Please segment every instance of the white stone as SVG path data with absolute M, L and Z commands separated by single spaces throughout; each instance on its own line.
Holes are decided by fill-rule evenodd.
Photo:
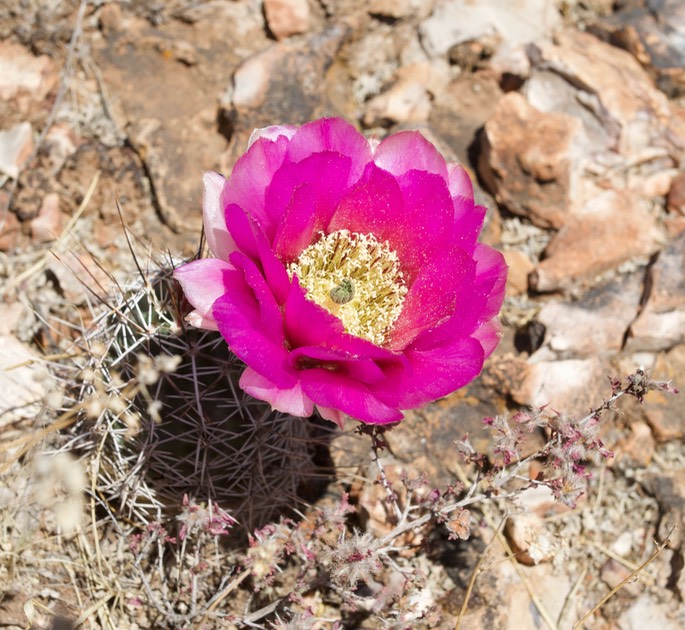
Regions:
M 424 47 L 431 57 L 443 55 L 454 45 L 486 35 L 499 35 L 503 41 L 515 44 L 531 42 L 550 35 L 560 23 L 560 17 L 555 5 L 547 0 L 522 0 L 515 2 L 504 2 L 500 0 L 480 0 L 476 3 L 469 0 L 452 0 L 438 6 L 430 17 L 420 25 L 420 33 Z

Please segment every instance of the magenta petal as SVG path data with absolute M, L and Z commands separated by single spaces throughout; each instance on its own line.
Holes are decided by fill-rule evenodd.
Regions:
M 278 411 L 301 417 L 308 417 L 312 415 L 314 404 L 303 392 L 300 383 L 296 383 L 292 388 L 282 389 L 247 366 L 240 378 L 239 384 L 242 390 L 256 398 L 270 403 L 273 408 Z
M 225 279 L 226 291 L 213 305 L 212 314 L 222 335 L 227 341 L 230 349 L 244 362 L 281 389 L 290 389 L 297 382 L 288 363 L 288 353 L 284 346 L 283 329 L 279 308 L 263 277 L 252 261 L 236 251 L 231 257 L 237 271 L 227 273 Z
M 485 323 L 472 334 L 472 337 L 479 341 L 483 349 L 484 355 L 486 359 L 490 356 L 497 346 L 502 336 L 501 330 L 502 328 L 500 323 L 497 319 L 493 319 Z
M 420 268 L 419 274 L 407 293 L 401 314 L 393 329 L 389 346 L 395 350 L 404 348 L 424 330 L 435 326 L 453 314 L 458 301 L 463 297 L 465 287 L 473 282 L 476 267 L 472 259 L 461 249 L 454 247 L 449 250 L 437 252 L 433 258 Z
M 228 204 L 225 210 L 226 224 L 233 239 L 238 249 L 256 261 L 258 254 L 256 240 L 254 233 L 255 229 L 251 224 L 250 220 L 240 206 L 236 204 Z
M 389 136 L 380 143 L 374 152 L 373 161 L 381 168 L 399 177 L 412 170 L 419 170 L 439 176 L 444 181 L 448 180 L 448 169 L 444 158 L 430 142 L 418 132 L 412 131 L 404 131 Z
M 403 270 L 410 283 L 422 266 L 444 247 L 452 237 L 454 214 L 454 206 L 444 181 L 435 175 L 419 171 L 410 171 L 398 179 L 404 198 L 404 212 L 389 227 L 390 232 L 388 240 L 399 255 Z
M 287 151 L 288 159 L 293 162 L 299 162 L 313 154 L 323 152 L 334 152 L 351 159 L 351 167 L 346 185 L 350 185 L 358 180 L 361 176 L 366 166 L 371 160 L 371 150 L 365 137 L 353 126 L 345 120 L 338 118 L 323 118 L 303 125 L 290 140 Z M 327 179 L 327 174 L 321 173 L 320 175 Z
M 257 246 L 259 259 L 261 263 L 265 279 L 276 300 L 279 305 L 283 305 L 287 299 L 290 289 L 290 279 L 286 270 L 283 264 L 274 253 L 262 232 L 258 231 L 256 235 Z
M 475 205 L 472 200 L 466 198 L 454 197 L 453 199 L 455 215 L 454 232 L 455 238 L 464 249 L 472 253 L 476 244 L 486 214 L 486 210 L 483 206 Z
M 470 338 L 457 338 L 444 345 L 427 350 L 418 350 L 412 347 L 405 351 L 411 365 L 411 369 L 398 374 L 382 383 L 371 387 L 372 391 L 382 400 L 396 404 L 401 408 L 406 409 L 417 407 L 449 394 L 467 384 L 480 374 L 484 360 L 484 351 L 478 340 Z
M 329 232 L 345 229 L 355 232 L 367 234 L 372 233 L 380 240 L 386 240 L 385 234 L 390 232 L 389 225 L 404 213 L 404 201 L 399 185 L 394 177 L 373 164 L 369 164 L 360 181 L 346 193 L 332 217 L 328 227 Z
M 331 152 L 324 152 L 312 155 L 297 163 L 286 163 L 275 175 L 267 192 L 267 210 L 272 218 L 271 224 L 276 226 L 275 232 L 266 236 L 273 237 L 273 245 L 276 252 L 283 260 L 293 260 L 311 242 L 313 235 L 325 229 L 346 188 L 351 164 L 350 158 Z M 326 181 L 322 186 L 322 179 L 325 175 Z
M 275 173 L 282 164 L 288 142 L 287 136 L 279 136 L 274 142 L 265 138 L 257 139 L 235 165 L 224 189 L 222 199 L 223 208 L 234 202 L 241 207 L 249 217 L 255 220 L 266 233 L 273 228 L 270 224 L 270 219 L 265 210 L 265 193 Z
M 375 165 L 370 165 L 359 183 L 344 197 L 329 224 L 329 231 L 344 229 L 362 233 L 373 233 L 379 241 L 388 241 L 391 248 L 398 254 L 406 281 L 411 284 L 421 268 L 434 254 L 445 246 L 445 242 L 451 237 L 454 220 L 454 205 L 444 180 L 433 174 L 417 171 L 409 171 L 398 180 Z
M 230 253 L 236 249 L 234 242 L 227 229 L 222 200 L 222 196 L 226 181 L 221 175 L 213 172 L 206 172 L 203 177 L 204 191 L 203 196 L 203 220 L 205 235 L 210 251 L 215 257 L 227 260 Z
M 451 163 L 447 165 L 448 173 L 449 190 L 452 197 L 458 197 L 473 200 L 474 198 L 473 184 L 465 168 L 457 163 Z
M 374 424 L 386 424 L 400 421 L 404 417 L 400 410 L 382 402 L 371 393 L 364 384 L 338 373 L 332 373 L 323 369 L 312 369 L 299 372 L 303 390 L 314 402 L 318 406 L 334 408 L 364 422 Z
M 383 371 L 375 362 L 368 358 L 351 356 L 343 352 L 319 346 L 303 346 L 291 351 L 291 364 L 295 369 L 305 370 L 314 367 L 321 367 L 332 372 L 338 372 L 365 383 L 375 383 L 384 379 L 385 375 Z
M 285 335 L 291 347 L 325 345 L 327 341 L 332 335 L 344 333 L 343 323 L 336 317 L 317 304 L 306 298 L 306 292 L 299 284 L 298 278 L 294 276 L 284 309 Z
M 505 295 L 508 267 L 502 253 L 484 244 L 478 244 L 475 249 L 473 258 L 476 262 L 476 269 L 475 290 L 487 296 L 486 305 L 480 315 L 480 321 L 489 320 L 497 314 L 501 308 Z
M 453 315 L 447 320 L 433 329 L 427 330 L 418 337 L 413 345 L 425 349 L 448 343 L 451 339 L 472 336 L 481 325 L 494 317 L 501 307 L 504 297 L 507 267 L 502 254 L 485 245 L 480 244 L 476 245 L 476 265 L 475 278 L 466 284 L 457 304 Z
M 215 329 L 211 310 L 214 303 L 226 290 L 226 275 L 234 270 L 233 266 L 227 262 L 215 258 L 194 261 L 181 266 L 174 270 L 174 278 L 180 283 L 187 300 L 196 310 L 190 322 L 203 328 Z

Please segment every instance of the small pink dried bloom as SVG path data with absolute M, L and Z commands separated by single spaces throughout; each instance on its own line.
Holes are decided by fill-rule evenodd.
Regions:
M 205 174 L 204 221 L 208 245 L 215 258 L 193 261 L 174 272 L 194 310 L 187 319 L 194 325 L 220 331 L 231 349 L 247 366 L 239 383 L 243 390 L 286 413 L 309 417 L 316 406 L 323 417 L 342 425 L 345 414 L 372 425 L 401 421 L 403 410 L 417 407 L 448 394 L 473 380 L 499 341 L 497 317 L 504 296 L 506 268 L 502 255 L 477 241 L 486 210 L 474 202 L 472 184 L 463 166 L 448 163 L 419 132 L 401 132 L 372 144 L 347 122 L 334 118 L 314 121 L 300 127 L 280 126 L 254 131 L 248 151 L 238 160 L 228 180 L 215 173 Z

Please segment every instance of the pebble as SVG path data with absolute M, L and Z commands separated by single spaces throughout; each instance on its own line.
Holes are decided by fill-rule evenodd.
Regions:
M 46 55 L 34 56 L 27 48 L 9 41 L 0 42 L 0 100 L 14 101 L 22 114 L 27 114 L 36 103 L 41 103 L 56 85 L 58 80 L 58 72 L 52 60 Z
M 307 32 L 310 27 L 310 8 L 307 0 L 264 0 L 264 11 L 269 29 L 274 36 L 279 40 L 284 39 L 293 35 Z
M 34 147 L 32 127 L 29 122 L 22 122 L 6 130 L 0 132 L 0 172 L 8 176 L 13 179 L 17 178 L 26 161 L 30 156 Z
M 59 237 L 63 226 L 63 216 L 60 210 L 60 196 L 56 193 L 49 193 L 44 197 L 38 214 L 30 223 L 32 239 L 34 243 L 45 243 L 50 242 Z
M 646 302 L 639 315 L 631 327 L 626 347 L 632 351 L 645 351 L 666 350 L 685 341 L 685 232 L 673 240 L 658 256 L 653 265 L 649 268 L 647 285 L 649 289 Z

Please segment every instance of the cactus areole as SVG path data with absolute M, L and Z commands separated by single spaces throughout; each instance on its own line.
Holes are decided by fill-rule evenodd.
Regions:
M 506 267 L 501 254 L 477 241 L 486 210 L 474 202 L 472 184 L 463 166 L 447 162 L 419 132 L 399 132 L 379 142 L 366 140 L 349 122 L 328 117 L 299 127 L 277 126 L 256 130 L 228 180 L 214 172 L 204 175 L 204 227 L 212 257 L 191 262 L 176 269 L 175 275 L 194 309 L 187 318 L 194 326 L 219 330 L 232 350 L 246 365 L 239 384 L 250 395 L 269 402 L 278 411 L 309 417 L 316 407 L 322 416 L 341 425 L 346 415 L 371 424 L 397 423 L 403 417 L 402 410 L 418 407 L 458 389 L 474 379 L 500 339 L 497 317 L 505 293 Z

